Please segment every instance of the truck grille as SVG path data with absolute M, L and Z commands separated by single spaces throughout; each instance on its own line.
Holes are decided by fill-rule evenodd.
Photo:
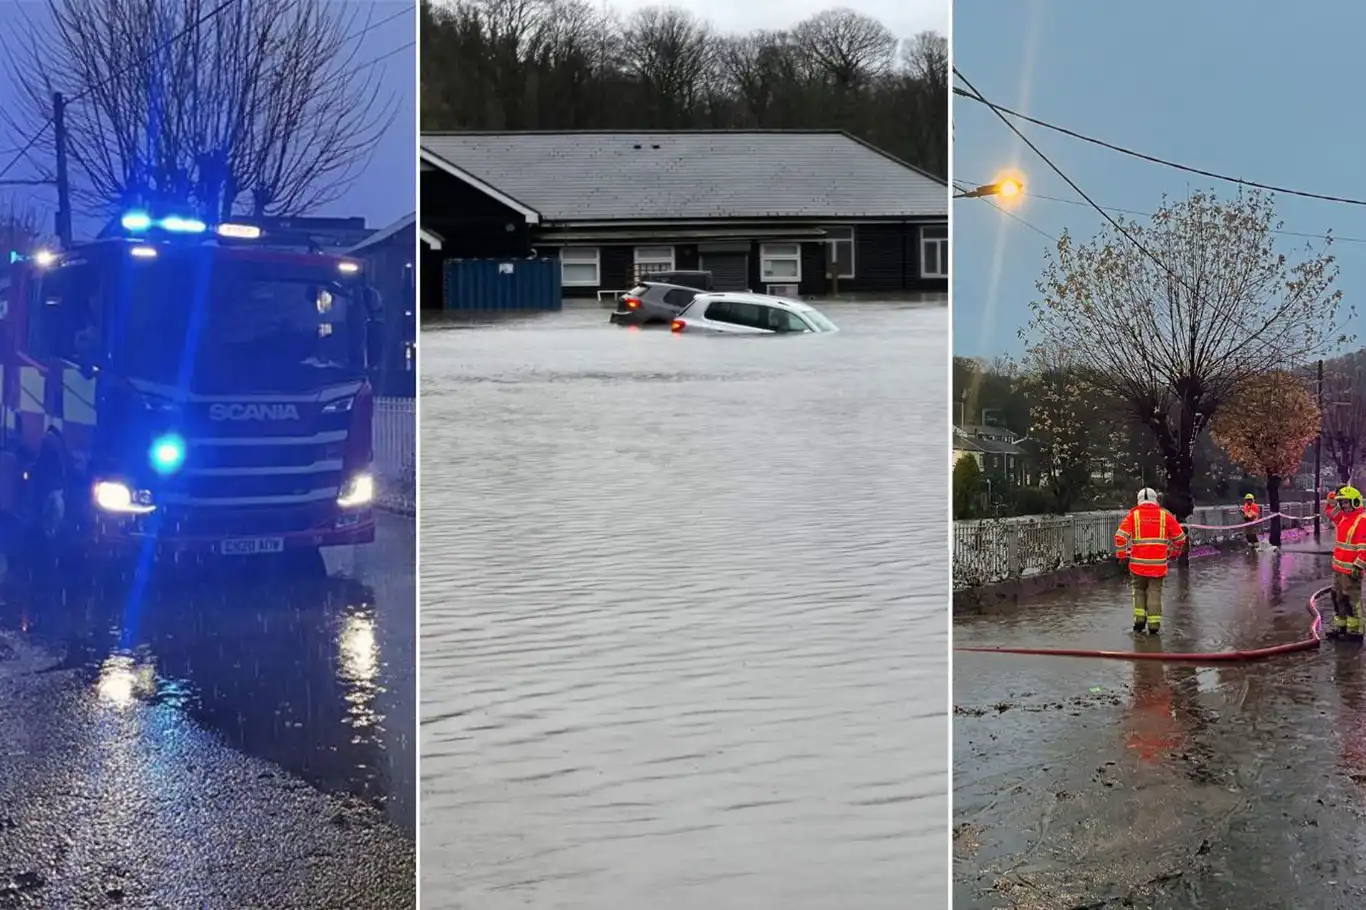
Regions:
M 343 481 L 342 464 L 346 430 L 328 430 L 306 437 L 237 437 L 227 436 L 191 438 L 184 470 L 162 487 L 162 499 L 167 505 L 202 506 L 220 508 L 285 507 L 332 500 Z

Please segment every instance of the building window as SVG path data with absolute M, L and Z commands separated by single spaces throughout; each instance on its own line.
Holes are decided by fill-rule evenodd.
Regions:
M 560 258 L 561 262 L 562 285 L 574 287 L 600 287 L 600 251 L 596 248 L 587 248 L 567 247 L 562 249 Z
M 922 249 L 921 270 L 922 278 L 948 278 L 948 229 L 946 224 L 921 227 L 921 245 Z
M 800 244 L 762 244 L 760 248 L 761 270 L 761 283 L 801 283 L 801 253 Z
M 635 274 L 638 280 L 648 275 L 660 272 L 673 271 L 675 267 L 675 249 L 671 246 L 661 246 L 659 247 L 635 247 L 634 252 Z
M 855 236 L 854 227 L 825 227 L 827 250 L 827 268 L 837 279 L 855 278 L 855 265 L 854 258 Z

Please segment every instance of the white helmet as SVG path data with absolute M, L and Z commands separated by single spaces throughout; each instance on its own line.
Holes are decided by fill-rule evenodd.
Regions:
M 1137 499 L 1137 504 L 1153 503 L 1155 504 L 1159 502 L 1159 495 L 1154 489 L 1145 487 L 1138 492 Z

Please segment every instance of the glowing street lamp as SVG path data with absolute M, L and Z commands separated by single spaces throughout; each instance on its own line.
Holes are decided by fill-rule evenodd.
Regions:
M 995 197 L 1007 202 L 1018 200 L 1024 193 L 1024 184 L 1022 179 L 1015 175 L 1000 175 L 996 180 L 991 183 L 979 186 L 974 189 L 955 194 L 953 198 L 972 198 Z

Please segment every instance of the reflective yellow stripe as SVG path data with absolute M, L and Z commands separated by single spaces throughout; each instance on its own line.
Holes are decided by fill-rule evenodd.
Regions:
M 1158 538 L 1164 543 L 1167 541 L 1166 527 L 1166 519 L 1168 512 L 1164 509 L 1162 509 L 1159 514 L 1160 517 Z
M 1143 565 L 1162 566 L 1167 564 L 1167 559 L 1163 558 L 1157 559 L 1144 558 L 1129 556 L 1130 562 L 1135 565 Z

